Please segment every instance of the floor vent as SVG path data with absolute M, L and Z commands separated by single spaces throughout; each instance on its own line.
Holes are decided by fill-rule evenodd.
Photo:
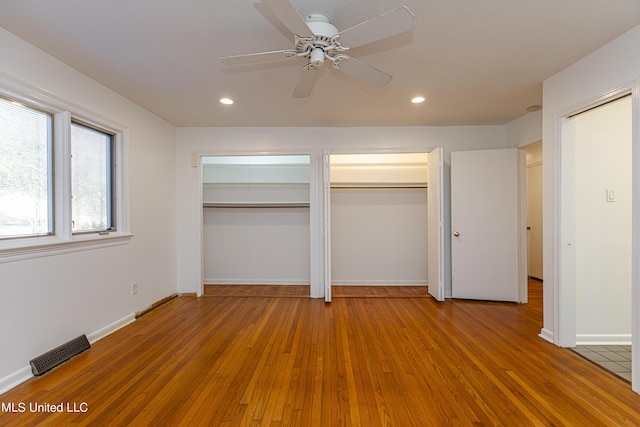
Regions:
M 34 376 L 39 376 L 76 355 L 90 348 L 90 345 L 86 336 L 83 335 L 41 355 L 30 361 L 32 372 Z

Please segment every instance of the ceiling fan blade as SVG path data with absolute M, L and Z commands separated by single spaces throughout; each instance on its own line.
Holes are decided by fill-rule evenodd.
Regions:
M 281 50 L 279 51 L 274 51 L 228 56 L 219 57 L 219 61 L 224 64 L 231 65 L 248 63 L 273 60 L 279 60 L 297 56 L 294 50 Z
M 413 29 L 415 22 L 415 16 L 405 5 L 354 26 L 340 32 L 339 42 L 344 46 L 352 48 L 383 39 Z
M 343 72 L 364 82 L 374 87 L 380 88 L 388 84 L 391 80 L 392 76 L 384 72 L 365 63 L 350 57 L 348 57 L 338 63 L 340 64 L 335 67 Z
M 292 5 L 289 0 L 263 0 L 263 3 L 266 4 L 286 28 L 294 34 L 303 37 L 307 37 L 313 34 L 311 30 L 307 25 L 305 21 L 298 12 Z
M 295 88 L 293 94 L 293 98 L 303 98 L 309 96 L 311 92 L 315 82 L 318 72 L 318 68 L 305 65 L 302 69 Z

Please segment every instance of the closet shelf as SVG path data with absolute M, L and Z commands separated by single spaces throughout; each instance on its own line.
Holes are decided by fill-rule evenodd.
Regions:
M 307 202 L 205 202 L 203 204 L 203 208 L 292 208 L 309 207 L 311 203 Z
M 397 189 L 408 188 L 413 188 L 418 189 L 422 188 L 427 189 L 428 187 L 426 183 L 361 183 L 348 183 L 331 183 L 330 186 L 333 189 L 387 189 L 399 188 Z

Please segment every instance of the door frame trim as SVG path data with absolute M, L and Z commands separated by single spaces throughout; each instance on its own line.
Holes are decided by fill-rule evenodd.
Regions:
M 407 148 L 399 147 L 391 149 L 378 149 L 374 148 L 368 149 L 364 148 L 350 149 L 330 149 L 326 148 L 321 155 L 322 168 L 322 178 L 320 181 L 324 188 L 324 181 L 325 177 L 324 170 L 325 163 L 323 160 L 325 155 L 329 156 L 334 155 L 352 154 L 356 155 L 379 154 L 426 153 L 432 152 L 433 150 L 442 149 L 443 157 L 442 161 L 444 165 L 444 148 L 441 146 L 433 147 L 421 147 Z M 325 275 L 328 269 L 328 278 L 326 275 L 324 281 L 325 302 L 330 302 L 332 297 L 331 294 L 332 290 L 331 265 L 331 248 L 325 248 L 324 252 L 330 258 L 325 261 Z M 323 242 L 331 245 L 331 235 L 330 220 L 328 230 L 326 229 L 327 221 L 323 222 L 323 231 L 327 234 L 327 238 L 323 238 Z M 446 285 L 446 275 L 444 280 L 445 298 L 450 297 L 446 295 L 447 286 Z M 445 193 L 444 181 L 440 185 Z M 444 261 L 446 253 L 441 253 L 442 258 Z M 330 169 L 330 160 L 326 164 Z
M 267 151 L 251 150 L 209 150 L 191 152 L 191 167 L 197 169 L 197 178 L 196 182 L 198 195 L 197 208 L 198 216 L 197 220 L 199 237 L 197 249 L 199 256 L 194 257 L 199 265 L 198 282 L 196 293 L 198 297 L 204 295 L 204 246 L 203 233 L 204 229 L 203 218 L 203 212 L 202 157 L 244 156 L 274 156 L 305 155 L 310 157 L 310 180 L 309 184 L 310 200 L 309 214 L 310 230 L 310 264 L 309 279 L 310 297 L 323 297 L 316 290 L 322 286 L 318 272 L 322 270 L 316 265 L 320 262 L 317 249 L 318 245 L 317 220 L 317 199 L 314 195 L 318 184 L 317 169 L 315 163 L 319 153 L 311 150 L 271 150 Z

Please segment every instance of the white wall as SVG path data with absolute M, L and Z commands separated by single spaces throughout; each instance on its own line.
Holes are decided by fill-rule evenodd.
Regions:
M 640 43 L 640 26 L 638 26 L 564 70 L 546 80 L 543 85 L 543 142 L 544 200 L 544 325 L 542 336 L 560 345 L 566 345 L 575 339 L 575 331 L 565 326 L 576 313 L 566 309 L 565 302 L 572 299 L 571 292 L 564 294 L 565 289 L 558 287 L 561 270 L 558 264 L 558 251 L 560 240 L 559 205 L 556 203 L 560 184 L 560 151 L 559 118 L 594 104 L 619 90 L 633 88 L 640 75 L 640 56 L 635 54 Z M 634 239 L 638 239 L 634 226 Z M 639 260 L 635 259 L 633 263 L 637 265 Z M 633 321 L 638 322 L 638 317 Z
M 445 188 L 448 188 L 450 151 L 498 148 L 506 147 L 504 126 L 470 126 L 466 127 L 393 127 L 365 128 L 178 128 L 176 146 L 178 205 L 178 289 L 182 292 L 199 292 L 202 284 L 202 216 L 200 188 L 200 173 L 196 156 L 211 154 L 245 154 L 249 153 L 294 154 L 306 153 L 312 155 L 312 163 L 317 163 L 324 147 L 335 153 L 398 151 L 426 152 L 438 146 L 445 147 Z M 322 290 L 319 286 L 322 274 L 311 267 L 312 296 L 323 296 Z M 445 271 L 446 282 L 450 285 L 450 246 L 446 238 Z M 317 232 L 312 213 L 311 222 L 312 245 Z M 450 218 L 448 195 L 445 200 L 445 218 Z M 450 223 L 448 219 L 445 225 L 445 235 L 450 235 Z M 312 198 L 315 191 L 312 183 Z
M 346 189 L 331 189 L 332 281 L 333 285 L 427 285 L 427 192 L 426 188 Z
M 30 87 L 109 120 L 126 125 L 129 130 L 128 155 L 129 194 L 131 231 L 135 235 L 128 244 L 106 248 L 0 263 L 0 323 L 3 327 L 0 357 L 0 390 L 25 378 L 30 372 L 28 365 L 29 360 L 81 334 L 91 334 L 125 318 L 176 291 L 176 225 L 175 128 L 171 125 L 4 30 L 0 28 L 0 45 L 1 51 L 0 76 L 24 83 Z M 137 282 L 139 291 L 135 297 L 130 295 L 131 282 Z
M 627 97 L 580 114 L 572 119 L 575 133 L 575 211 L 576 315 L 576 340 L 578 344 L 616 343 L 630 343 L 631 333 L 631 235 L 632 224 L 631 215 L 632 178 L 631 173 L 631 98 Z M 607 190 L 614 190 L 615 199 L 610 202 L 607 198 Z
M 515 148 L 522 147 L 538 142 L 542 139 L 542 110 L 528 113 L 509 123 L 505 127 L 507 146 Z
M 309 208 L 205 208 L 203 218 L 204 281 L 208 284 L 286 284 L 307 285 L 310 280 L 310 243 Z

